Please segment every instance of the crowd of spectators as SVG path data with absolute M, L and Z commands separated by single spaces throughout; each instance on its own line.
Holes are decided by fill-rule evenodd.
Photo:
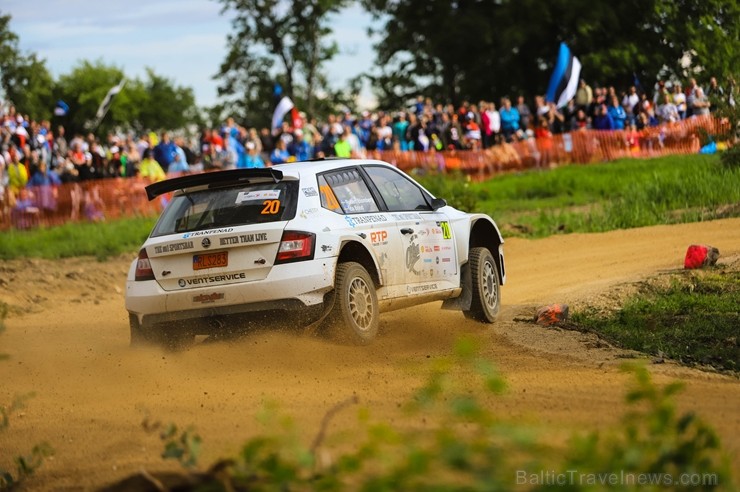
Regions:
M 229 117 L 219 128 L 204 128 L 198 136 L 188 139 L 178 134 L 173 138 L 169 132 L 116 135 L 111 133 L 102 141 L 92 133 L 67 135 L 64 126 L 52 127 L 49 121 L 38 121 L 17 113 L 12 105 L 0 105 L 0 203 L 14 207 L 45 208 L 54 206 L 54 187 L 62 183 L 108 178 L 138 178 L 155 182 L 169 176 L 212 169 L 253 168 L 326 156 L 361 157 L 374 150 L 418 151 L 467 150 L 486 149 L 504 142 L 546 138 L 556 134 L 588 129 L 605 130 L 638 130 L 709 113 L 721 99 L 735 105 L 736 86 L 731 81 L 725 91 L 713 76 L 704 89 L 692 78 L 684 88 L 679 82 L 658 82 L 650 95 L 635 85 L 620 93 L 613 87 L 591 87 L 582 79 L 575 96 L 565 107 L 559 108 L 538 95 L 531 106 L 523 96 L 501 98 L 498 105 L 494 101 L 463 102 L 459 106 L 437 103 L 420 95 L 412 106 L 396 111 L 363 111 L 358 116 L 349 111 L 331 114 L 322 123 L 304 114 L 276 129 L 245 128 Z

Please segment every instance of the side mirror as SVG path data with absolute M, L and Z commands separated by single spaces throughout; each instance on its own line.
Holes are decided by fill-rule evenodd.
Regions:
M 432 199 L 431 204 L 432 207 L 435 211 L 443 207 L 447 206 L 447 203 L 445 199 L 439 198 L 436 198 Z

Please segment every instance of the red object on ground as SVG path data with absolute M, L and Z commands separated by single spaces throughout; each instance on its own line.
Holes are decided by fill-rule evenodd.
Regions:
M 541 307 L 537 310 L 535 317 L 535 323 L 545 326 L 550 326 L 566 320 L 568 317 L 569 306 L 565 304 L 553 304 Z
M 690 245 L 685 256 L 684 267 L 686 269 L 696 269 L 708 266 L 714 265 L 719 257 L 719 250 L 711 246 L 701 245 Z

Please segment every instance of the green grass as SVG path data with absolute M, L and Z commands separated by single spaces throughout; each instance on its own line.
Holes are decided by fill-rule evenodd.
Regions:
M 711 366 L 719 370 L 740 371 L 740 346 L 738 340 L 740 321 L 740 271 L 718 268 L 707 271 L 694 271 L 677 274 L 666 287 L 646 282 L 637 295 L 627 301 L 622 308 L 612 313 L 605 314 L 592 309 L 574 313 L 572 321 L 578 329 L 595 332 L 610 341 L 624 347 L 655 355 L 663 355 L 686 364 L 699 364 Z
M 52 259 L 81 256 L 93 256 L 101 260 L 123 253 L 129 253 L 138 249 L 147 237 L 155 222 L 156 218 L 134 218 L 108 222 L 68 224 L 62 226 L 25 231 L 4 231 L 0 236 L 0 259 L 4 260 L 22 257 L 30 257 Z
M 545 171 L 532 171 L 498 177 L 481 183 L 466 183 L 459 178 L 445 181 L 433 176 L 421 177 L 420 181 L 438 196 L 448 199 L 453 206 L 484 212 L 492 216 L 507 236 L 542 237 L 559 233 L 582 232 L 596 232 L 653 225 L 700 221 L 740 215 L 740 168 L 723 166 L 717 155 L 688 155 L 642 160 L 628 159 L 601 164 L 584 166 L 572 165 Z

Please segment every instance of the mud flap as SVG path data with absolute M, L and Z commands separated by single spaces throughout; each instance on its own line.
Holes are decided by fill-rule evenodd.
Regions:
M 461 268 L 461 281 L 462 291 L 459 297 L 444 300 L 441 309 L 463 311 L 471 310 L 472 298 L 472 280 L 470 272 L 469 263 L 465 263 Z

